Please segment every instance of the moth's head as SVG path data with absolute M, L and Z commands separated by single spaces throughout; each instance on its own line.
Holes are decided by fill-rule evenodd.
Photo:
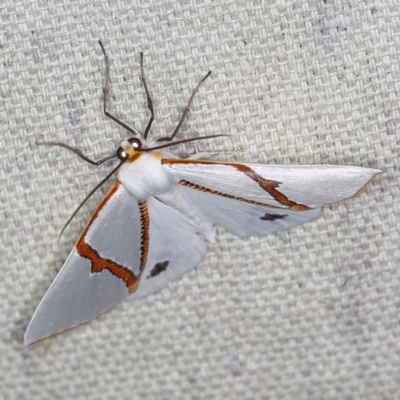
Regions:
M 132 162 L 139 157 L 142 152 L 141 147 L 142 149 L 142 142 L 140 139 L 136 138 L 131 138 L 129 139 L 125 139 L 120 142 L 120 146 L 117 151 L 117 156 L 121 161 L 125 161 Z

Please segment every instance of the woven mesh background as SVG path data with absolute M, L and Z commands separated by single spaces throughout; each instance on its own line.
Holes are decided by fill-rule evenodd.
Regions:
M 0 398 L 11 399 L 400 399 L 400 251 L 399 247 L 400 17 L 398 0 L 326 0 L 228 1 L 126 0 L 95 2 L 87 0 L 3 0 L 0 6 L 0 209 L 2 243 L 0 249 Z M 356 165 L 383 169 L 383 173 L 356 199 L 324 208 L 320 219 L 274 236 L 240 240 L 220 229 L 218 242 L 198 268 L 134 308 L 127 301 L 86 325 L 25 349 L 22 344 L 22 337 L 33 312 L 67 256 L 92 210 L 107 188 L 92 197 L 57 244 L 58 233 L 75 207 L 108 170 L 92 167 L 66 151 L 35 146 L 35 140 L 59 140 L 78 146 L 93 159 L 110 153 L 127 133 L 103 116 L 101 106 L 105 67 L 97 41 L 102 38 L 112 61 L 112 110 L 121 118 L 142 130 L 149 116 L 139 74 L 139 51 L 145 51 L 145 67 L 156 110 L 155 135 L 166 135 L 173 130 L 194 86 L 210 68 L 214 73 L 199 92 L 181 135 L 186 137 L 219 133 L 231 135 L 198 145 L 201 150 L 222 152 L 219 159 L 266 163 Z M 180 151 L 194 151 L 189 145 Z

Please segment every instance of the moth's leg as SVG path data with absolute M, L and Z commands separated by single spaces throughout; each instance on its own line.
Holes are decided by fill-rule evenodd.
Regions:
M 215 156 L 217 156 L 223 154 L 230 154 L 239 152 L 243 152 L 243 149 L 239 148 L 241 149 L 235 148 L 235 149 L 231 151 L 211 152 L 204 152 L 199 150 L 196 144 L 194 145 L 195 149 L 195 153 L 189 156 L 185 157 L 186 159 L 191 160 L 207 160 L 211 159 Z
M 151 114 L 150 119 L 146 127 L 144 134 L 144 139 L 147 139 L 147 136 L 150 130 L 152 123 L 154 120 L 154 109 L 153 104 L 147 85 L 144 72 L 143 63 L 143 54 L 142 52 L 140 53 L 141 57 L 141 76 L 145 91 L 146 92 L 147 102 L 148 109 L 149 109 Z
M 69 224 L 78 212 L 90 197 L 116 172 L 126 160 L 127 159 L 122 159 L 119 164 L 112 169 L 110 173 L 97 184 L 89 193 L 85 198 L 79 205 L 75 210 L 71 216 L 67 221 L 61 231 L 58 239 L 59 241 L 63 233 Z
M 202 152 L 198 152 L 194 154 L 186 158 L 186 159 L 191 160 L 208 160 L 212 158 L 214 156 L 220 154 L 218 153 Z
M 211 71 L 209 71 L 205 76 L 199 83 L 193 92 L 191 97 L 186 107 L 185 108 L 181 118 L 179 122 L 172 135 L 171 136 L 163 137 L 157 139 L 158 142 L 163 141 L 172 141 L 179 131 L 185 120 L 190 110 L 191 105 L 195 95 L 198 91 L 203 82 L 211 75 Z
M 190 160 L 202 160 L 200 159 L 206 160 L 210 159 L 212 156 L 213 155 L 218 153 L 213 153 L 200 151 L 196 143 L 194 143 L 194 147 L 195 151 L 194 153 L 190 155 L 188 153 L 185 157 L 181 157 Z
M 47 146 L 51 147 L 56 146 L 65 148 L 73 152 L 77 155 L 82 159 L 91 164 L 94 165 L 98 166 L 111 159 L 115 158 L 116 156 L 115 154 L 110 156 L 105 157 L 97 161 L 92 160 L 86 156 L 77 148 L 72 147 L 64 143 L 60 142 L 37 142 L 34 144 L 39 145 Z
M 135 129 L 129 126 L 107 111 L 107 107 L 108 103 L 110 90 L 109 91 L 110 75 L 110 66 L 109 59 L 106 52 L 104 47 L 101 41 L 99 41 L 101 48 L 105 58 L 106 72 L 106 78 L 104 90 L 103 103 L 103 110 L 105 115 L 123 127 L 128 131 L 134 135 L 136 136 L 141 135 Z

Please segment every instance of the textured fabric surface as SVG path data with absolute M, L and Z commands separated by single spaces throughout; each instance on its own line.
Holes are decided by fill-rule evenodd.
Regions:
M 400 252 L 399 248 L 400 42 L 400 16 L 398 0 L 363 1 L 347 0 L 210 1 L 126 0 L 95 2 L 87 0 L 3 0 L 0 5 L 0 137 L 1 149 L 0 192 L 1 243 L 0 254 L 0 399 L 395 399 L 400 397 Z M 23 334 L 38 303 L 59 270 L 106 186 L 85 205 L 58 243 L 58 232 L 79 203 L 110 167 L 95 168 L 62 149 L 35 146 L 35 141 L 63 141 L 78 147 L 93 159 L 109 154 L 127 133 L 102 114 L 103 58 L 97 41 L 102 38 L 111 58 L 112 111 L 141 130 L 147 121 L 146 99 L 140 82 L 139 51 L 145 52 L 145 67 L 156 110 L 153 132 L 158 135 L 171 134 L 195 85 L 208 70 L 214 71 L 197 96 L 180 137 L 215 134 L 231 135 L 198 145 L 199 150 L 220 152 L 219 159 L 284 164 L 339 164 L 380 168 L 383 172 L 358 198 L 324 208 L 318 220 L 273 236 L 241 240 L 219 229 L 219 242 L 196 269 L 134 308 L 127 300 L 90 323 L 27 348 L 22 346 Z M 180 148 L 180 152 L 194 152 L 194 145 Z

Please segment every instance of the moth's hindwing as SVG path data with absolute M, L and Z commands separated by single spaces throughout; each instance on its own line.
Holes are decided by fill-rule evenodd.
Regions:
M 164 287 L 169 283 L 195 267 L 200 261 L 206 252 L 207 247 L 203 239 L 198 236 L 195 232 L 192 224 L 176 210 L 167 206 L 151 196 L 148 200 L 148 206 L 150 218 L 150 237 L 149 252 L 145 269 L 141 277 L 140 283 L 136 291 L 130 296 L 130 300 L 134 300 L 138 298 L 146 296 Z
M 320 213 L 320 208 L 302 211 L 295 211 L 288 209 L 282 209 L 259 205 L 237 200 L 184 186 L 181 190 L 193 208 L 216 224 L 220 225 L 235 235 L 240 237 L 249 236 L 257 236 L 270 234 L 302 224 L 316 217 Z

